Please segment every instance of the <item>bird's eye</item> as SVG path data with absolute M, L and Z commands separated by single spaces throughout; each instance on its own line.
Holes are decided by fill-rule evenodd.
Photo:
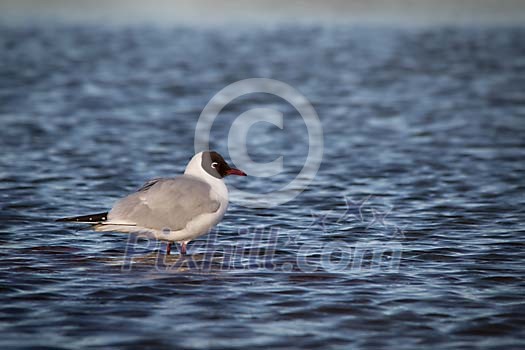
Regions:
M 218 163 L 217 162 L 213 162 L 211 165 L 212 168 L 216 168 L 218 165 Z

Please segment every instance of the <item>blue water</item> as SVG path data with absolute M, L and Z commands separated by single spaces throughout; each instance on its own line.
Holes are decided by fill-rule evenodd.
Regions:
M 476 29 L 443 28 L 402 30 L 343 27 L 277 26 L 272 28 L 210 29 L 135 27 L 56 26 L 0 27 L 0 347 L 4 349 L 153 348 L 221 349 L 226 348 L 371 348 L 473 348 L 516 349 L 525 347 L 525 223 L 525 30 L 508 28 Z M 308 98 L 318 113 L 324 129 L 324 159 L 314 182 L 296 199 L 275 208 L 246 208 L 234 200 L 216 232 L 189 244 L 190 257 L 181 260 L 176 253 L 163 260 L 164 245 L 118 233 L 97 233 L 85 227 L 53 222 L 56 218 L 102 211 L 152 177 L 180 175 L 193 152 L 194 131 L 199 114 L 213 95 L 232 82 L 253 77 L 273 78 L 293 86 Z M 283 130 L 263 125 L 249 135 L 250 155 L 263 162 L 284 154 L 286 172 L 273 179 L 257 177 L 227 179 L 227 183 L 255 194 L 274 190 L 292 180 L 301 168 L 308 150 L 305 125 L 286 102 L 274 96 L 257 94 L 233 101 L 213 128 L 212 147 L 228 157 L 227 136 L 233 118 L 249 108 L 270 106 L 283 111 L 287 125 Z M 345 200 L 363 205 L 348 212 Z M 378 266 L 373 254 L 377 247 L 382 254 Z

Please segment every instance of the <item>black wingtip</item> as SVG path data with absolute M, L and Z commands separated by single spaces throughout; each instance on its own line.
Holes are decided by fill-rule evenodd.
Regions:
M 107 221 L 108 212 L 102 212 L 104 213 L 100 213 L 94 214 L 81 216 L 56 219 L 55 222 L 69 222 L 90 223 L 98 223 L 102 222 Z

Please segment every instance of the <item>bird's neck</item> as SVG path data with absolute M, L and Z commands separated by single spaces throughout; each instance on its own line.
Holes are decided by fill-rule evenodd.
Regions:
M 212 190 L 217 196 L 221 198 L 225 201 L 228 201 L 228 190 L 223 179 L 218 178 L 214 177 L 209 174 L 201 167 L 187 167 L 184 173 L 186 175 L 194 176 L 200 180 L 205 182 L 210 185 Z

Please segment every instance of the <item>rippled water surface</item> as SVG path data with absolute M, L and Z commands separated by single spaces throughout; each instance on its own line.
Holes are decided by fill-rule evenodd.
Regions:
M 86 26 L 45 26 L 29 28 L 0 28 L 0 323 L 2 348 L 188 348 L 192 349 L 253 348 L 471 348 L 522 348 L 525 344 L 525 223 L 525 32 L 521 29 L 451 29 L 387 30 L 355 28 L 290 27 L 227 29 L 175 29 L 144 27 L 109 29 Z M 180 174 L 193 151 L 195 125 L 200 112 L 213 95 L 230 83 L 255 76 L 285 81 L 305 95 L 316 109 L 324 127 L 324 158 L 319 172 L 311 186 L 294 200 L 276 208 L 245 208 L 234 199 L 217 231 L 190 244 L 190 256 L 182 260 L 176 253 L 163 260 L 164 245 L 141 240 L 133 244 L 125 234 L 92 232 L 84 227 L 54 223 L 58 217 L 102 211 L 150 178 Z M 212 147 L 228 156 L 227 138 L 232 119 L 252 107 L 267 107 L 279 110 L 286 116 L 284 130 L 262 123 L 250 131 L 249 154 L 263 163 L 284 155 L 285 172 L 273 178 L 228 178 L 227 183 L 256 194 L 273 191 L 292 180 L 302 167 L 308 151 L 305 125 L 290 105 L 273 95 L 255 94 L 232 101 L 213 126 Z

